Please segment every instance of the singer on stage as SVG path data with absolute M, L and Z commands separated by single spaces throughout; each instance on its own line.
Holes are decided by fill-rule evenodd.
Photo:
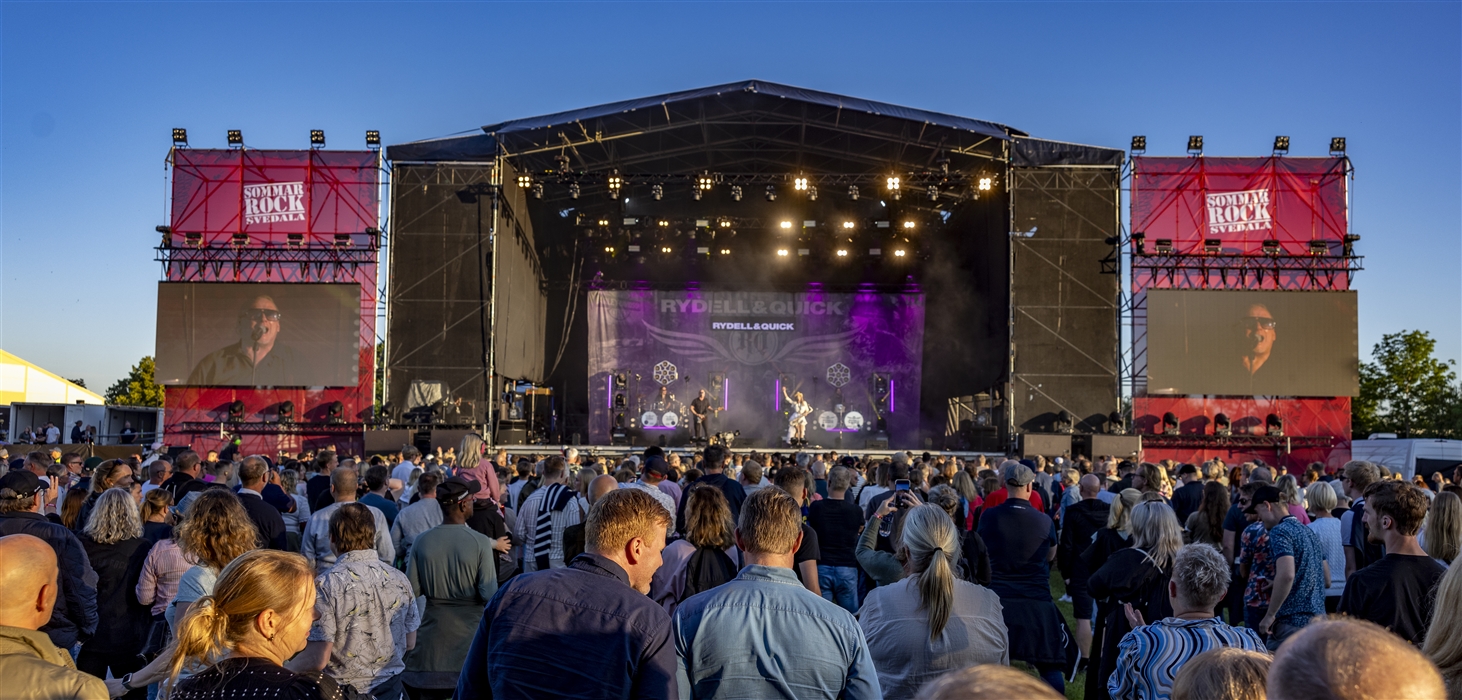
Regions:
M 807 418 L 813 410 L 810 404 L 806 401 L 801 391 L 789 396 L 785 385 L 782 389 L 784 398 L 789 402 L 791 411 L 789 423 L 788 441 L 794 443 L 798 441 L 805 441 L 805 431 L 807 423 Z
M 290 347 L 279 342 L 282 314 L 271 296 L 260 295 L 239 310 L 237 321 L 239 341 L 211 353 L 202 359 L 189 374 L 188 384 L 206 386 L 301 386 L 299 377 L 305 370 L 302 357 Z

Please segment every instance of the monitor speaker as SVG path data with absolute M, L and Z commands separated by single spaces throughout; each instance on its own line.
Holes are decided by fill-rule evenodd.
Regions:
M 1022 457 L 1042 456 L 1047 458 L 1070 455 L 1072 446 L 1072 436 L 1065 434 L 1041 434 L 1027 433 L 1021 435 Z

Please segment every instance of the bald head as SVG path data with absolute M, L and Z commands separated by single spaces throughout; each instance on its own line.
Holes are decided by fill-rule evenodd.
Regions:
M 1446 696 L 1441 676 L 1428 659 L 1399 637 L 1372 623 L 1349 619 L 1314 622 L 1285 642 L 1275 656 L 1268 679 L 1267 695 L 1270 700 L 1306 700 L 1312 698 L 1332 698 L 1336 700 L 1367 700 L 1373 698 L 1390 698 L 1398 700 L 1443 700 Z
M 53 549 L 41 539 L 30 535 L 19 534 L 0 537 L 0 561 L 7 562 L 0 570 L 0 589 L 8 592 L 0 598 L 0 625 L 36 630 L 50 620 L 57 593 L 57 559 Z
M 1081 477 L 1079 484 L 1080 495 L 1082 499 L 1093 499 L 1098 498 L 1102 486 L 1100 478 L 1094 474 L 1088 474 Z
M 610 475 L 601 475 L 594 478 L 589 484 L 587 497 L 591 505 L 596 502 L 605 495 L 619 488 L 619 483 L 615 477 Z

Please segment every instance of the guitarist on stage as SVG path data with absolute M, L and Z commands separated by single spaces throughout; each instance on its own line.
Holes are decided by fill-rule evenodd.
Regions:
M 702 388 L 696 398 L 692 400 L 689 406 L 689 410 L 693 418 L 692 425 L 693 439 L 709 439 L 708 423 L 712 410 L 706 391 Z

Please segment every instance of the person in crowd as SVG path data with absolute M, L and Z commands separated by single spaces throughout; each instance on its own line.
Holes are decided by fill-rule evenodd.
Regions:
M 956 576 L 964 580 L 988 587 L 991 579 L 991 572 L 988 549 L 976 531 L 967 532 L 960 529 L 963 522 L 959 495 L 946 483 L 929 489 L 929 503 L 939 507 L 949 515 L 956 529 L 961 555 L 956 561 Z
M 105 684 L 95 676 L 78 670 L 69 653 L 55 645 L 47 634 L 39 629 L 52 618 L 54 606 L 62 596 L 58 589 L 59 568 L 56 553 L 48 542 L 28 534 L 10 534 L 0 538 L 0 583 L 5 595 L 0 598 L 0 678 L 4 678 L 5 696 L 14 700 L 103 700 L 109 696 Z
M 575 501 L 576 493 L 566 485 L 566 464 L 563 457 L 555 455 L 546 460 L 542 468 L 542 481 L 540 487 L 531 494 L 517 511 L 516 540 L 524 542 L 523 571 L 529 572 L 552 568 L 564 568 L 568 563 L 564 561 L 563 534 L 565 529 L 582 521 L 580 506 L 570 507 Z
M 1198 510 L 1203 498 L 1205 484 L 1197 466 L 1190 463 L 1184 463 L 1178 470 L 1177 477 L 1180 485 L 1173 491 L 1172 504 L 1176 515 L 1180 523 L 1186 523 L 1190 515 Z
M 155 543 L 172 537 L 174 518 L 171 508 L 172 504 L 171 495 L 163 490 L 155 489 L 144 494 L 140 507 L 140 511 L 143 527 L 143 537 L 151 542 Z
M 1266 483 L 1250 481 L 1240 488 L 1239 504 L 1244 510 L 1243 516 L 1248 522 L 1239 538 L 1238 572 L 1244 583 L 1242 598 L 1242 619 L 1246 627 L 1257 630 L 1270 605 L 1270 595 L 1275 574 L 1275 569 L 1268 545 L 1268 531 L 1255 513 L 1248 512 L 1255 494 L 1262 488 L 1271 487 Z
M 302 536 L 301 554 L 315 566 L 318 573 L 323 573 L 335 563 L 336 556 L 330 544 L 329 533 L 329 519 L 340 505 L 356 501 L 359 483 L 355 469 L 347 467 L 339 467 L 331 470 L 329 495 L 333 501 L 321 508 L 313 510 L 309 522 Z M 378 509 L 366 505 L 376 519 L 375 548 L 381 560 L 388 563 L 394 561 L 395 553 L 384 514 Z
M 737 481 L 742 487 L 748 496 L 763 488 L 772 485 L 770 480 L 765 476 L 765 468 L 759 461 L 749 460 L 742 465 Z
M 0 536 L 24 534 L 39 538 L 53 549 L 60 572 L 56 586 L 57 596 L 51 616 L 40 624 L 39 630 L 47 635 L 56 647 L 69 650 L 79 641 L 92 635 L 97 627 L 97 594 L 90 562 L 82 544 L 71 530 L 48 520 L 41 513 L 46 497 L 46 485 L 32 471 L 20 469 L 9 471 L 0 477 Z
M 1438 584 L 1435 596 L 1435 606 L 1422 651 L 1436 666 L 1442 675 L 1447 688 L 1449 700 L 1462 697 L 1462 567 L 1451 566 Z
M 636 488 L 646 491 L 669 512 L 672 518 L 676 515 L 677 503 L 670 494 L 658 487 L 666 481 L 670 471 L 669 463 L 662 457 L 657 456 L 646 459 L 638 480 L 632 480 L 622 485 L 627 488 Z
M 186 666 L 204 666 L 198 673 L 178 680 L 171 697 L 177 700 L 228 700 L 247 697 L 275 697 L 296 700 L 338 700 L 343 695 L 333 679 L 318 673 L 296 673 L 285 668 L 286 661 L 305 648 L 312 621 L 316 595 L 313 568 L 301 555 L 271 550 L 255 550 L 239 556 L 219 573 L 214 593 L 198 600 L 180 621 L 175 651 L 171 656 L 171 676 L 176 679 Z
M 334 450 L 322 450 L 315 455 L 312 467 L 313 475 L 306 482 L 306 497 L 311 511 L 320 510 L 331 502 L 331 474 L 339 465 L 339 460 Z
M 202 459 L 197 453 L 191 450 L 185 450 L 177 455 L 173 463 L 173 475 L 158 487 L 168 491 L 172 496 L 175 509 L 181 509 L 183 505 L 183 499 L 192 493 L 201 491 L 208 488 L 209 484 L 200 478 L 202 471 L 201 463 Z
M 362 503 L 345 503 L 332 514 L 329 525 L 332 547 L 338 556 L 335 564 L 316 579 L 315 619 L 305 649 L 285 666 L 295 672 L 324 672 L 342 686 L 347 685 L 378 700 L 400 700 L 403 693 L 400 674 L 404 670 L 403 655 L 415 645 L 420 616 L 407 575 L 380 561 L 374 549 L 374 517 Z
M 283 517 L 278 509 L 264 501 L 262 492 L 266 484 L 269 466 L 262 457 L 255 455 L 244 458 L 240 463 L 238 473 L 240 481 L 240 487 L 237 492 L 241 504 L 254 524 L 259 537 L 258 547 L 283 551 L 287 548 L 286 528 Z
M 893 462 L 874 463 L 870 461 L 866 466 L 867 472 L 867 482 L 856 492 L 856 502 L 866 515 L 870 510 L 870 504 L 873 499 L 892 490 L 893 485 L 890 473 Z M 903 459 L 903 453 L 895 453 L 894 459 Z
M 794 559 L 794 569 L 805 587 L 812 592 L 821 595 L 819 583 L 818 561 L 821 555 L 817 532 L 804 522 L 801 524 L 802 540 Z M 793 465 L 785 465 L 778 470 L 774 485 L 791 495 L 799 505 L 799 512 L 805 512 L 807 502 L 807 474 L 805 470 Z
M 1364 494 L 1364 514 L 1367 536 L 1384 543 L 1386 553 L 1381 559 L 1361 569 L 1347 579 L 1338 612 L 1378 624 L 1413 644 L 1420 644 L 1427 635 L 1435 600 L 1435 589 L 1447 568 L 1430 557 L 1418 544 L 1416 536 L 1427 513 L 1428 502 L 1420 490 L 1407 482 L 1381 481 L 1371 485 Z
M 1323 546 L 1316 535 L 1290 513 L 1288 498 L 1278 487 L 1265 486 L 1255 491 L 1245 512 L 1257 515 L 1267 533 L 1269 558 L 1275 573 L 1271 586 L 1267 611 L 1255 630 L 1264 636 L 1272 652 L 1289 637 L 1316 618 L 1325 616 L 1324 596 L 1330 582 Z
M 851 613 L 803 588 L 792 568 L 802 535 L 800 505 L 782 489 L 767 488 L 748 496 L 738 520 L 736 539 L 745 564 L 734 580 L 681 602 L 673 621 L 675 651 L 679 659 L 677 675 L 681 698 L 777 697 L 866 699 L 883 697 L 863 633 Z M 817 654 L 803 653 L 808 649 L 819 649 Z
M 497 474 L 497 464 L 486 456 L 487 448 L 481 436 L 470 432 L 462 440 L 459 446 L 459 455 L 456 474 L 468 479 L 475 480 L 481 484 L 483 488 L 473 497 L 478 501 L 491 501 L 496 509 L 503 500 L 503 492 Z M 565 463 L 565 474 L 569 471 L 566 457 L 560 457 Z M 516 501 L 514 506 L 521 510 Z M 507 459 L 504 453 L 501 458 Z
M 102 679 L 134 672 L 145 662 L 137 653 L 149 631 L 151 619 L 148 607 L 136 601 L 135 590 L 152 543 L 142 537 L 142 524 L 136 504 L 126 490 L 114 487 L 101 495 L 80 538 L 96 577 L 98 622 L 95 634 L 83 641 L 77 660 L 78 669 Z M 147 690 L 140 688 L 124 696 L 131 700 L 145 700 Z
M 589 470 L 582 470 L 579 476 L 590 476 L 580 495 L 580 523 L 565 528 L 563 539 L 563 559 L 570 562 L 577 556 L 585 551 L 585 521 L 589 508 L 600 498 L 622 486 L 617 476 L 603 475 L 595 475 Z M 491 537 L 493 533 L 484 533 Z M 658 456 L 651 459 L 662 459 Z
M 1375 624 L 1352 619 L 1319 621 L 1300 631 L 1278 650 L 1272 663 L 1267 683 L 1267 700 L 1312 700 L 1318 698 L 1337 700 L 1367 700 L 1378 698 L 1417 700 L 1445 700 L 1444 684 L 1436 668 L 1411 645 Z
M 404 485 L 412 482 L 412 474 L 421 470 L 422 455 L 419 449 L 412 445 L 405 445 L 401 451 L 401 461 L 390 470 L 389 477 Z
M 721 490 L 726 499 L 734 520 L 739 518 L 740 509 L 748 494 L 737 481 L 726 476 L 725 471 L 729 454 L 726 448 L 720 445 L 711 445 L 706 447 L 703 453 L 703 475 L 687 485 L 678 506 L 677 531 L 683 532 L 685 525 L 684 515 L 685 501 L 691 487 L 696 484 L 708 484 Z
M 120 488 L 130 492 L 134 489 L 133 473 L 129 464 L 123 460 L 106 460 L 99 465 L 92 477 L 89 492 L 78 517 L 76 531 L 80 531 L 84 529 L 95 506 L 101 495 L 111 488 Z
M 1332 614 L 1337 610 L 1345 582 L 1345 560 L 1342 542 L 1340 520 L 1332 515 L 1336 502 L 1335 493 L 1330 484 L 1323 481 L 1316 481 L 1306 488 L 1306 499 L 1311 517 L 1309 528 L 1319 540 L 1329 579 L 1325 591 L 1325 611 Z
M 160 457 L 145 467 L 148 480 L 141 486 L 144 496 L 154 490 L 161 487 L 172 474 L 172 463 L 164 457 Z
M 1183 520 L 1188 537 L 1188 542 L 1208 544 L 1221 548 L 1223 536 L 1222 524 L 1230 505 L 1228 489 L 1216 481 L 1202 483 L 1200 499 L 1195 509 Z M 1176 501 L 1179 494 L 1175 494 Z
M 1221 646 L 1194 656 L 1177 672 L 1172 685 L 1171 700 L 1265 700 L 1267 679 L 1272 659 L 1267 652 L 1253 651 L 1230 646 Z
M 302 543 L 302 534 L 309 521 L 311 513 L 307 498 L 300 492 L 299 473 L 295 468 L 285 468 L 280 473 L 280 487 L 295 504 L 295 508 L 288 512 L 281 512 L 281 516 L 286 524 L 286 538 L 288 551 L 299 551 Z
M 493 540 L 466 525 L 474 510 L 474 496 L 483 489 L 481 482 L 455 476 L 436 486 L 436 498 L 442 513 L 443 523 L 415 538 L 406 568 L 413 594 L 426 597 L 426 605 L 418 631 L 418 643 L 406 654 L 402 680 L 408 695 L 414 700 L 449 698 L 457 685 L 470 642 L 485 605 L 499 589 Z
M 1384 554 L 1383 544 L 1372 541 L 1368 535 L 1365 516 L 1366 504 L 1365 494 L 1370 485 L 1380 481 L 1380 472 L 1376 464 L 1361 460 L 1353 460 L 1345 464 L 1339 477 L 1347 495 L 1351 500 L 1350 510 L 1341 517 L 1342 542 L 1346 552 L 1346 566 L 1345 571 L 1347 580 L 1357 571 L 1379 560 Z
M 393 547 L 403 561 L 409 561 L 411 545 L 417 537 L 442 523 L 442 510 L 436 498 L 436 490 L 443 477 L 441 472 L 432 471 L 424 473 L 418 477 L 415 489 L 418 500 L 400 510 L 390 530 Z
M 389 527 L 393 525 L 399 511 L 398 505 L 388 490 L 389 469 L 383 465 L 375 465 L 366 469 L 364 481 L 367 493 L 358 498 L 359 503 L 372 507 L 380 511 L 385 517 Z
M 989 550 L 992 576 L 990 588 L 1000 596 L 1005 623 L 1010 635 L 1009 657 L 1035 666 L 1040 676 L 1059 693 L 1064 693 L 1063 669 L 1067 664 L 1065 623 L 1051 598 L 1049 564 L 1056 558 L 1058 539 L 1052 519 L 1033 505 L 1030 499 L 1035 476 L 1029 467 L 1008 459 L 1001 467 L 1001 476 L 1007 496 L 1006 500 L 982 513 L 977 531 Z
M 1276 480 L 1275 487 L 1280 491 L 1283 502 L 1290 514 L 1298 520 L 1301 525 L 1308 525 L 1311 521 L 1304 504 L 1304 493 L 1301 489 L 1296 478 L 1289 474 L 1283 474 Z
M 881 500 L 877 508 L 863 529 L 855 549 L 855 558 L 874 586 L 891 585 L 904 577 L 903 564 L 894 553 L 901 535 L 902 519 L 907 510 L 924 504 L 913 491 L 898 491 L 890 498 Z
M 1418 541 L 1426 553 L 1445 566 L 1450 566 L 1462 550 L 1462 498 L 1458 494 L 1442 491 L 1433 498 L 1423 531 L 1418 533 Z
M 162 651 L 172 639 L 166 613 L 177 591 L 179 583 L 184 573 L 194 565 L 184 557 L 178 542 L 178 529 L 174 528 L 167 537 L 156 541 L 147 553 L 135 589 L 137 602 L 150 608 L 150 625 L 148 629 L 148 638 L 142 648 L 143 653 L 150 655 Z M 156 490 L 157 494 L 171 500 L 166 491 Z
M 1082 657 L 1089 657 L 1092 638 L 1092 621 L 1095 614 L 1095 607 L 1088 586 L 1091 570 L 1087 568 L 1081 553 L 1096 539 L 1098 533 L 1109 519 L 1111 506 L 1098 498 L 1102 490 L 1099 477 L 1089 474 L 1080 478 L 1077 488 L 1071 491 L 1079 493 L 1079 500 L 1065 508 L 1057 551 L 1057 565 L 1061 572 L 1067 593 L 1071 598 L 1076 628 L 1075 632 Z
M 894 584 L 871 590 L 859 614 L 859 624 L 863 631 L 885 700 L 912 698 L 921 687 L 949 669 L 988 663 L 1009 665 L 1009 640 L 999 596 L 985 587 L 957 579 L 955 573 L 960 554 L 958 532 L 951 517 L 943 508 L 930 504 L 911 509 L 904 520 L 899 555 L 904 560 L 907 577 Z
M 1176 554 L 1183 544 L 1181 533 L 1171 508 L 1161 501 L 1143 501 L 1132 507 L 1130 515 L 1131 546 L 1113 552 L 1106 562 L 1092 573 L 1088 583 L 1092 597 L 1102 603 L 1101 637 L 1093 642 L 1092 657 L 1098 667 L 1088 670 L 1086 687 L 1087 697 L 1105 698 L 1109 691 L 1109 680 L 1115 671 L 1121 650 L 1119 644 L 1132 627 L 1133 613 L 1144 619 L 1160 620 L 1172 616 L 1173 612 L 1168 592 Z
M 1124 604 L 1124 612 L 1133 628 L 1119 643 L 1115 668 L 1108 680 L 1109 697 L 1140 700 L 1158 700 L 1170 696 L 1176 674 L 1198 655 L 1218 647 L 1230 647 L 1259 652 L 1265 651 L 1264 642 L 1251 630 L 1225 625 L 1214 611 L 1227 593 L 1230 573 L 1228 564 L 1217 549 L 1208 544 L 1190 544 L 1182 547 L 1175 555 L 1166 593 L 1173 614 L 1146 625 L 1143 616 L 1128 603 Z M 1139 509 L 1155 507 L 1144 503 Z
M 668 614 L 673 614 L 679 603 L 690 596 L 708 590 L 735 578 L 740 567 L 741 555 L 735 544 L 735 525 L 724 495 L 719 489 L 703 484 L 692 486 L 688 494 L 685 516 L 687 521 L 685 536 L 666 545 L 662 553 L 663 562 L 652 578 L 650 598 L 662 606 Z M 829 589 L 823 588 L 825 598 Z
M 925 686 L 917 696 L 917 700 L 1010 700 L 1014 698 L 1025 700 L 1060 700 L 1061 696 L 1055 693 L 1048 685 L 1027 673 L 1003 665 L 983 664 L 947 673 Z
M 987 510 L 1002 504 L 1008 496 L 1008 488 L 1004 485 L 1002 480 L 998 488 L 985 494 L 984 507 Z M 1033 508 L 1041 512 L 1045 511 L 1044 501 L 1041 495 L 1033 489 L 1031 496 L 1027 500 Z M 1011 465 L 1022 464 L 1015 460 L 1005 460 L 1000 466 L 999 471 L 1002 476 Z
M 514 578 L 489 601 L 471 645 L 455 697 L 539 698 L 616 697 L 677 698 L 670 618 L 649 596 L 671 518 L 657 500 L 640 489 L 614 489 L 594 502 L 586 521 L 586 551 L 562 569 L 547 569 Z M 567 657 L 559 650 L 582 639 L 604 640 L 590 657 Z M 582 614 L 589 608 L 597 614 Z

